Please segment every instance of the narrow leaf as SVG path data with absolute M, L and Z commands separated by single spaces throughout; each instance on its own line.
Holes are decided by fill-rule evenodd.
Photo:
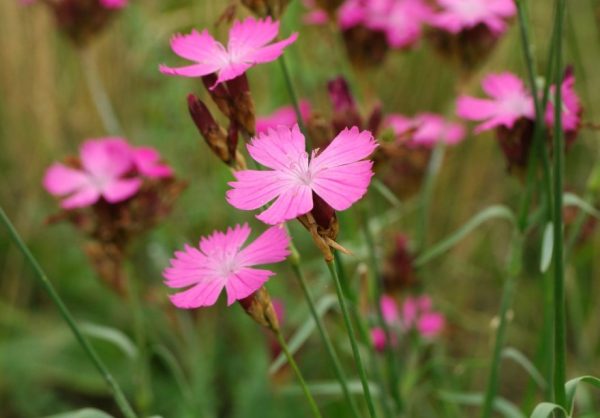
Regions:
M 545 389 L 547 385 L 546 381 L 542 375 L 535 366 L 523 353 L 516 349 L 512 347 L 508 347 L 503 350 L 502 354 L 503 358 L 510 359 L 514 361 L 522 367 L 536 383 L 541 389 Z
M 569 381 L 565 384 L 565 388 L 567 396 L 567 404 L 572 415 L 574 409 L 575 397 L 578 385 L 581 383 L 586 383 L 591 385 L 597 388 L 600 388 L 600 379 L 592 376 L 580 376 L 582 377 L 575 378 Z
M 441 392 L 440 395 L 443 400 L 459 404 L 471 406 L 482 406 L 485 398 L 484 394 L 480 393 L 465 393 Z M 500 397 L 496 397 L 494 401 L 494 409 L 505 417 L 508 418 L 525 418 L 525 416 L 512 402 Z
M 133 358 L 137 357 L 138 353 L 137 347 L 135 345 L 126 334 L 119 330 L 111 327 L 89 323 L 84 323 L 81 327 L 82 333 L 90 337 L 105 341 L 115 346 L 128 356 L 128 357 Z
M 114 418 L 114 417 L 100 410 L 92 408 L 79 409 L 79 410 L 62 413 L 46 417 L 47 418 Z
M 545 402 L 537 405 L 529 418 L 550 418 L 554 416 L 554 412 L 561 411 L 564 413 L 564 416 L 569 416 L 565 410 L 559 405 L 552 403 Z
M 550 266 L 552 259 L 554 243 L 553 226 L 552 222 L 548 222 L 545 227 L 543 235 L 541 253 L 540 266 L 540 270 L 543 274 L 547 271 Z

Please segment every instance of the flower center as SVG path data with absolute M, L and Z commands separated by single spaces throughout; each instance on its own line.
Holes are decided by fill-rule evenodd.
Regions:
M 313 173 L 310 169 L 308 162 L 308 154 L 305 152 L 296 159 L 290 158 L 288 169 L 291 175 L 299 184 L 309 186 L 312 184 L 313 177 Z

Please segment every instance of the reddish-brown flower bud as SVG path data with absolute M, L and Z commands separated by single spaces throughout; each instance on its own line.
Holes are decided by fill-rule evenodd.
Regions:
M 403 291 L 416 285 L 418 281 L 414 268 L 413 262 L 414 258 L 409 249 L 408 243 L 408 239 L 404 234 L 399 234 L 395 237 L 394 246 L 384 265 L 383 276 L 384 286 L 385 292 L 393 294 Z
M 260 289 L 251 295 L 243 299 L 239 300 L 239 302 L 247 314 L 259 324 L 271 330 L 276 333 L 279 332 L 279 322 L 269 294 L 265 287 L 261 287 Z
M 505 156 L 508 171 L 520 177 L 524 176 L 528 162 L 533 140 L 534 123 L 527 118 L 520 118 L 511 129 L 501 126 L 496 129 L 496 133 L 499 144 Z
M 337 11 L 337 10 L 344 2 L 344 0 L 316 0 L 318 7 L 326 11 L 329 15 L 333 17 Z
M 347 82 L 343 77 L 339 77 L 328 82 L 328 90 L 333 109 L 332 123 L 335 135 L 347 127 L 357 126 L 358 128 L 362 127 L 362 119 L 359 112 Z
M 230 105 L 232 114 L 231 116 L 250 136 L 254 136 L 256 131 L 256 123 L 254 103 L 250 91 L 248 80 L 245 73 L 226 82 L 229 95 L 231 100 Z
M 230 136 L 215 120 L 207 107 L 202 101 L 192 94 L 188 94 L 188 108 L 191 116 L 196 126 L 211 150 L 224 162 L 228 165 L 232 165 L 235 159 L 235 148 L 237 145 L 237 130 L 234 136 L 232 132 Z M 229 143 L 235 139 L 235 145 Z

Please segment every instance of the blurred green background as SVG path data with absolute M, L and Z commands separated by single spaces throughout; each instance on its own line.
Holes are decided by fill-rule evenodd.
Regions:
M 144 311 L 146 338 L 144 351 L 150 359 L 150 378 L 142 374 L 130 305 L 98 282 L 81 248 L 84 238 L 69 224 L 46 226 L 44 220 L 57 211 L 57 204 L 41 187 L 43 172 L 50 163 L 76 151 L 83 139 L 107 135 L 91 101 L 82 70 L 79 52 L 57 32 L 51 15 L 42 4 L 24 8 L 17 0 L 0 1 L 0 200 L 78 320 L 88 325 L 96 347 L 128 394 L 146 415 L 170 417 L 306 417 L 304 401 L 289 370 L 268 376 L 271 359 L 268 336 L 236 306 L 226 308 L 222 299 L 216 307 L 194 312 L 179 312 L 165 304 L 148 303 Z M 190 0 L 146 0 L 132 2 L 90 46 L 127 138 L 133 143 L 155 146 L 189 185 L 168 220 L 137 242 L 132 255 L 131 274 L 163 302 L 169 289 L 162 285 L 161 273 L 174 249 L 214 230 L 245 220 L 258 227 L 251 214 L 239 212 L 226 204 L 223 197 L 231 174 L 207 149 L 189 118 L 185 98 L 190 91 L 206 97 L 200 81 L 162 76 L 158 64 L 179 62 L 168 46 L 171 33 L 211 27 L 229 2 Z M 101 378 L 89 363 L 4 230 L 0 230 L 0 417 L 39 417 L 92 406 L 119 416 Z M 431 355 L 406 383 L 408 417 L 434 417 L 452 413 L 440 392 L 482 392 L 486 379 L 507 255 L 511 233 L 507 223 L 489 222 L 436 261 L 418 271 L 424 287 L 448 319 L 449 327 L 432 349 Z M 386 112 L 412 113 L 430 110 L 452 116 L 457 92 L 478 93 L 482 74 L 510 70 L 526 78 L 518 30 L 515 23 L 480 70 L 466 81 L 424 42 L 415 51 L 390 53 L 385 65 L 374 70 L 350 73 L 341 44 L 329 28 L 303 26 L 301 4 L 294 0 L 285 17 L 282 32 L 300 31 L 300 38 L 286 53 L 296 89 L 326 116 L 330 111 L 325 82 L 344 71 L 352 80 L 364 114 L 380 99 Z M 504 161 L 491 133 L 470 138 L 448 151 L 434 190 L 427 243 L 434 244 L 488 205 L 500 203 L 516 209 L 523 186 L 518 179 L 507 175 Z M 567 269 L 569 325 L 569 377 L 600 373 L 600 305 L 593 302 L 600 291 L 598 278 L 599 234 L 595 233 L 572 253 Z M 584 121 L 600 123 L 600 72 L 600 37 L 596 0 L 569 1 L 565 62 L 575 65 L 576 87 L 585 105 Z M 544 309 L 539 263 L 540 231 L 528 239 L 524 273 L 519 277 L 507 343 L 535 361 Z M 308 381 L 328 383 L 316 394 L 326 416 L 346 416 L 336 392 L 327 392 L 335 384 L 318 336 L 312 335 L 296 355 Z M 585 128 L 567 158 L 567 187 L 584 196 L 589 175 L 598 160 L 598 134 Z M 282 264 L 268 287 L 273 297 L 283 300 L 286 308 L 285 335 L 293 335 L 307 320 L 309 313 L 288 267 Z M 266 114 L 289 101 L 277 63 L 254 68 L 248 73 L 259 114 Z M 506 360 L 502 368 L 501 396 L 528 409 L 543 396 L 520 366 Z M 313 292 L 320 299 L 334 291 L 306 233 L 295 223 L 291 226 L 309 274 Z M 535 52 L 542 67 L 550 36 L 552 10 L 549 0 L 530 0 Z M 354 209 L 341 215 L 341 243 L 356 249 L 362 241 Z M 336 313 L 327 320 L 349 372 L 354 377 L 351 354 Z M 404 201 L 392 228 L 412 236 L 415 223 L 414 202 Z M 360 250 L 354 258 L 346 257 L 349 276 L 356 280 L 356 266 L 367 259 Z M 373 218 L 391 211 L 388 203 L 376 199 Z M 381 233 L 375 238 L 382 249 L 390 246 L 391 234 Z M 460 405 L 460 416 L 476 416 L 477 409 Z M 598 405 L 598 395 L 590 392 L 589 401 Z M 223 40 L 227 31 L 223 25 L 217 31 Z M 247 13 L 240 5 L 237 16 Z

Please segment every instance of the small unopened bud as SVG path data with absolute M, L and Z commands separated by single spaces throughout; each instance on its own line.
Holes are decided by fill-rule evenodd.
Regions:
M 239 300 L 239 302 L 247 314 L 259 324 L 267 328 L 276 333 L 279 333 L 279 321 L 271 299 L 269 294 L 265 287 L 261 287 L 260 289 L 251 295 L 243 299 Z
M 339 231 L 339 225 L 335 211 L 332 207 L 316 194 L 313 191 L 313 208 L 311 212 L 319 228 L 320 234 L 335 240 Z
M 234 159 L 235 154 L 230 153 L 230 147 L 228 143 L 228 134 L 215 120 L 206 106 L 202 101 L 192 94 L 188 95 L 188 108 L 191 116 L 196 126 L 210 148 L 219 158 L 227 164 L 231 165 Z
M 332 124 L 336 135 L 345 128 L 355 126 L 362 127 L 362 119 L 358 110 L 347 81 L 343 77 L 339 77 L 330 81 L 329 81 L 327 86 L 330 98 L 333 108 Z
M 505 156 L 509 173 L 514 174 L 519 178 L 524 179 L 525 174 L 533 141 L 534 123 L 526 118 L 520 118 L 511 129 L 501 126 L 497 128 L 496 133 L 499 144 Z
M 290 0 L 242 0 L 242 4 L 255 14 L 261 17 L 265 17 L 270 16 L 276 19 L 280 18 L 284 11 L 289 1 Z
M 231 102 L 231 116 L 250 136 L 254 136 L 256 132 L 256 121 L 254 103 L 250 91 L 248 80 L 245 73 L 226 82 Z
M 374 30 L 361 26 L 356 26 L 343 31 L 343 37 L 348 57 L 353 65 L 360 69 L 365 68 L 372 68 L 381 65 L 386 58 L 389 48 L 386 33 L 379 30 Z

